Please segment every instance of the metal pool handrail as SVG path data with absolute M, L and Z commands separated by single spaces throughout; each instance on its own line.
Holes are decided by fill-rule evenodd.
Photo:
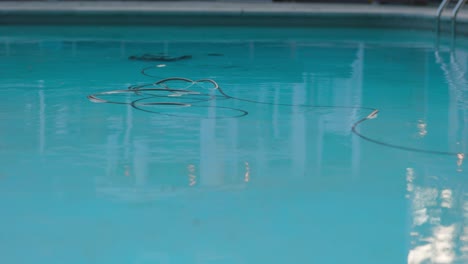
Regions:
M 463 6 L 465 4 L 466 0 L 458 0 L 458 1 L 456 5 L 452 11 L 451 20 L 451 25 L 452 37 L 454 38 L 456 34 L 456 19 L 460 10 Z M 439 6 L 437 10 L 436 17 L 436 32 L 438 36 L 440 32 L 440 20 L 442 13 L 446 7 L 450 0 L 443 0 Z
M 456 19 L 459 12 L 462 6 L 465 4 L 466 0 L 459 0 L 457 4 L 453 10 L 452 13 L 452 37 L 454 38 L 456 34 Z
M 451 0 L 443 0 L 443 1 L 439 6 L 437 10 L 436 19 L 436 33 L 439 34 L 440 30 L 440 18 L 443 11 L 447 5 L 450 1 Z

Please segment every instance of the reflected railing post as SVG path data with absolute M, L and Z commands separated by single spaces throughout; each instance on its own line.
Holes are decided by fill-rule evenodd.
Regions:
M 45 148 L 46 135 L 45 134 L 46 119 L 46 115 L 45 111 L 46 107 L 44 91 L 44 82 L 43 80 L 39 80 L 39 109 L 39 152 L 42 154 L 44 152 Z

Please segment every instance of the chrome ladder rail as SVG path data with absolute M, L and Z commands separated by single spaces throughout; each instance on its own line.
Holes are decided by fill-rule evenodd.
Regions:
M 466 0 L 459 0 L 457 4 L 453 10 L 452 13 L 451 22 L 452 34 L 452 38 L 455 38 L 456 34 L 456 19 L 460 10 L 466 2 Z
M 436 16 L 436 31 L 437 35 L 439 35 L 440 29 L 440 18 L 442 14 L 443 11 L 447 5 L 450 1 L 451 0 L 443 0 L 443 2 L 439 5 Z
M 452 11 L 451 20 L 451 26 L 452 38 L 455 38 L 456 32 L 456 21 L 458 14 L 460 10 L 466 2 L 468 0 L 458 0 L 457 4 L 456 5 Z M 444 10 L 450 2 L 450 0 L 443 0 L 439 6 L 437 10 L 436 17 L 436 32 L 438 36 L 440 32 L 440 22 L 441 16 Z

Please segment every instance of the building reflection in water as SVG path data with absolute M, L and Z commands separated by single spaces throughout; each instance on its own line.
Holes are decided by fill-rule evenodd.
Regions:
M 310 175 L 348 175 L 351 170 L 354 178 L 358 178 L 361 164 L 361 139 L 350 135 L 350 127 L 363 114 L 357 111 L 330 110 L 312 114 L 305 111 L 298 111 L 285 120 L 284 109 L 276 105 L 264 121 L 268 125 L 268 129 L 248 123 L 248 128 L 241 119 L 220 120 L 212 119 L 199 120 L 197 133 L 187 136 L 188 141 L 196 143 L 197 154 L 180 153 L 186 160 L 175 165 L 176 169 L 154 166 L 155 162 L 165 163 L 164 159 L 157 157 L 147 140 L 135 136 L 135 113 L 129 106 L 122 116 L 110 115 L 105 121 L 111 133 L 106 134 L 106 143 L 99 145 L 104 155 L 104 175 L 98 181 L 96 193 L 126 201 L 149 201 L 188 194 L 193 191 L 238 190 L 262 180 L 270 182 L 269 176 L 257 172 L 274 171 L 270 168 L 276 165 L 273 156 L 286 164 L 289 173 L 278 173 L 283 177 L 288 176 L 290 181 Z M 406 196 L 409 202 L 411 224 L 409 235 L 411 243 L 407 258 L 409 264 L 468 262 L 468 194 L 460 179 L 449 180 L 458 177 L 455 171 L 462 172 L 465 146 L 468 139 L 467 83 L 464 76 L 467 71 L 468 59 L 466 52 L 458 51 L 457 55 L 446 56 L 438 53 L 436 57 L 449 85 L 449 105 L 447 138 L 451 146 L 458 145 L 456 167 L 453 174 L 435 171 L 430 174 L 418 168 L 407 168 L 406 173 L 407 189 Z M 352 60 L 347 63 L 349 75 L 341 76 L 311 71 L 305 62 L 299 79 L 286 85 L 291 88 L 290 103 L 298 105 L 310 103 L 309 97 L 319 98 L 314 103 L 321 103 L 320 97 L 330 100 L 332 105 L 362 105 L 365 44 L 357 43 L 350 50 Z M 41 83 L 38 92 L 39 136 L 37 145 L 40 153 L 44 152 L 53 140 L 45 131 L 49 121 L 47 117 L 48 103 L 47 93 Z M 419 137 L 427 137 L 429 126 L 426 118 L 415 119 Z M 271 100 L 275 103 L 280 102 L 283 83 L 273 82 L 267 85 L 273 88 Z M 179 173 L 182 180 L 180 185 L 157 180 L 175 172 Z M 252 42 L 249 46 L 251 60 L 263 50 L 255 50 Z M 301 53 L 301 43 L 293 43 L 294 58 Z M 66 130 L 67 123 L 61 118 L 58 122 L 57 129 Z M 330 138 L 335 139 L 344 145 L 339 148 L 329 146 L 334 143 Z M 244 144 L 247 137 L 256 138 L 252 144 Z M 149 117 L 155 124 L 159 125 L 160 117 Z M 280 151 L 274 146 L 279 141 Z M 122 54 L 126 47 L 122 43 Z M 443 183 L 444 174 L 448 180 Z
M 436 61 L 443 73 L 449 87 L 448 138 L 451 146 L 455 146 L 457 151 L 463 151 L 456 156 L 456 169 L 445 171 L 433 167 L 431 172 L 410 168 L 406 169 L 407 194 L 410 204 L 412 219 L 410 232 L 411 246 L 408 255 L 408 264 L 437 263 L 468 263 L 468 192 L 464 183 L 464 179 L 460 178 L 464 159 L 465 143 L 467 139 L 468 109 L 466 105 L 468 98 L 467 82 L 465 78 L 467 72 L 468 53 L 460 50 L 444 54 L 438 50 L 435 54 Z M 420 131 L 424 131 L 423 127 L 419 127 Z
M 455 152 L 464 153 L 468 146 L 467 144 L 468 140 L 468 109 L 467 105 L 468 97 L 468 82 L 466 78 L 468 71 L 468 51 L 457 49 L 449 52 L 438 50 L 435 53 L 436 62 L 440 67 L 441 70 L 448 85 L 448 97 L 449 102 L 448 115 L 448 123 L 449 131 L 448 138 L 451 145 L 456 146 Z
M 197 162 L 188 161 L 181 172 L 185 174 L 187 185 L 167 188 L 164 183 L 156 183 L 154 178 L 165 177 L 165 173 L 174 173 L 173 170 L 156 169 L 155 163 L 163 159 L 154 156 L 150 143 L 138 139 L 133 131 L 137 125 L 134 120 L 134 112 L 129 106 L 123 118 L 112 116 L 107 119 L 109 131 L 117 131 L 107 136 L 107 167 L 105 184 L 101 185 L 98 192 L 110 194 L 136 200 L 178 195 L 187 192 L 187 186 L 195 190 L 241 188 L 252 181 L 251 175 L 271 171 L 276 164 L 287 163 L 280 170 L 282 175 L 289 175 L 293 179 L 301 179 L 310 174 L 320 175 L 331 171 L 337 175 L 350 170 L 355 178 L 359 175 L 361 141 L 356 137 L 351 136 L 350 127 L 362 114 L 359 110 L 327 109 L 323 111 L 310 111 L 299 108 L 287 109 L 277 104 L 284 103 L 285 96 L 289 99 L 288 103 L 296 105 L 316 104 L 323 105 L 338 105 L 361 105 L 363 80 L 364 44 L 358 43 L 350 47 L 346 46 L 344 53 L 348 59 L 346 65 L 329 62 L 326 70 L 321 69 L 317 72 L 306 70 L 317 65 L 298 65 L 299 74 L 292 83 L 284 83 L 276 79 L 265 86 L 258 87 L 255 99 L 261 101 L 270 100 L 278 105 L 268 106 L 251 104 L 241 107 L 253 107 L 252 116 L 259 115 L 267 126 L 250 123 L 241 123 L 245 119 L 203 119 L 198 121 L 199 129 L 186 140 L 198 145 Z M 333 142 L 333 146 L 327 145 L 331 136 L 350 145 L 344 152 L 337 155 L 333 151 L 340 143 Z M 312 49 L 308 44 L 302 48 L 300 43 L 291 42 L 295 54 L 307 52 Z M 118 175 L 124 175 L 133 180 L 132 184 L 113 179 Z M 329 52 L 334 48 L 318 45 L 321 51 Z M 216 108 L 208 108 L 209 116 L 216 116 Z M 181 152 L 180 158 L 187 155 L 187 160 L 193 160 L 193 156 Z M 245 89 L 243 83 L 233 88 L 240 90 Z M 340 67 L 340 76 L 336 76 L 335 67 Z M 248 138 L 252 139 L 252 144 L 245 144 Z M 216 107 L 217 100 L 209 102 Z M 269 181 L 268 177 L 263 177 L 264 182 Z M 156 120 L 158 126 L 165 125 Z M 335 166 L 340 158 L 340 166 Z M 255 51 L 257 55 L 264 50 Z M 341 60 L 340 56 L 332 59 Z M 330 89 L 329 80 L 333 82 Z M 256 46 L 249 44 L 250 49 Z
M 424 171 L 418 173 L 413 167 L 406 170 L 407 190 L 407 194 L 410 204 L 412 219 L 410 233 L 410 249 L 408 255 L 408 264 L 436 263 L 465 263 L 468 259 L 468 242 L 467 238 L 468 210 L 468 202 L 466 190 L 457 185 L 458 179 L 450 179 L 450 177 L 456 177 L 457 173 L 454 172 L 450 174 L 447 181 L 443 182 L 444 177 L 440 176 L 430 176 L 434 174 L 425 174 Z M 444 184 L 448 187 L 439 187 Z
M 44 150 L 46 146 L 46 137 L 45 133 L 46 123 L 46 112 L 45 114 L 46 109 L 46 105 L 44 93 L 44 81 L 39 79 L 38 83 L 39 89 L 38 93 L 39 101 L 39 134 L 38 132 L 39 138 L 39 152 L 44 154 Z
M 246 133 L 241 120 L 234 119 L 225 121 L 210 119 L 201 121 L 198 138 L 199 142 L 199 162 L 187 165 L 189 181 L 188 185 L 199 191 L 242 189 L 247 186 L 240 182 L 250 183 L 252 172 L 272 171 L 272 155 L 286 155 L 292 172 L 283 176 L 300 178 L 311 174 L 313 169 L 314 175 L 326 175 L 333 171 L 338 174 L 352 170 L 355 177 L 359 176 L 361 160 L 360 138 L 349 136 L 349 126 L 363 114 L 356 111 L 329 111 L 313 116 L 305 112 L 295 112 L 288 121 L 285 130 L 283 109 L 275 105 L 271 119 L 265 121 L 273 123 L 271 133 L 278 138 L 288 134 L 287 143 L 281 144 L 281 151 L 273 152 L 268 133 L 260 127 L 252 135 L 258 138 L 250 150 L 242 152 L 240 145 Z M 409 234 L 411 243 L 408 253 L 408 263 L 461 263 L 468 262 L 468 209 L 467 194 L 464 188 L 457 187 L 457 181 L 442 182 L 444 172 L 429 174 L 418 168 L 413 169 L 409 168 L 407 172 L 407 196 L 410 202 L 412 224 Z M 354 48 L 355 58 L 351 63 L 351 75 L 341 78 L 334 76 L 332 84 L 328 83 L 312 72 L 306 72 L 301 76 L 301 80 L 291 84 L 291 103 L 298 105 L 308 103 L 306 99 L 311 92 L 326 97 L 327 93 L 346 95 L 347 96 L 331 96 L 334 105 L 362 105 L 362 80 L 364 57 L 364 47 L 359 45 Z M 458 151 L 464 151 L 463 142 L 467 141 L 466 134 L 467 114 L 465 105 L 466 100 L 465 81 L 459 77 L 464 75 L 459 66 L 453 65 L 457 60 L 466 59 L 465 55 L 451 56 L 447 66 L 450 90 L 449 121 L 447 129 L 450 146 L 460 145 Z M 150 152 L 144 145 L 134 142 L 128 144 L 129 148 L 134 148 L 136 158 L 131 166 L 136 186 L 143 190 L 141 195 L 147 199 L 157 199 L 164 195 L 175 196 L 188 193 L 187 187 L 167 188 L 162 184 L 150 184 L 147 179 L 155 176 L 148 169 Z M 350 153 L 341 156 L 330 148 L 330 136 L 349 139 L 350 147 L 344 150 Z M 428 122 L 425 116 L 415 120 L 418 134 L 421 138 L 428 136 Z M 270 83 L 275 87 L 273 101 L 279 103 L 281 95 L 281 83 Z M 464 154 L 460 153 L 456 160 L 457 170 L 462 173 Z M 335 91 L 330 92 L 330 87 L 340 87 Z M 300 52 L 300 46 L 295 48 L 295 52 Z M 228 149 L 230 153 L 224 153 L 222 149 Z M 250 52 L 255 51 L 250 43 Z M 456 178 L 455 173 L 447 176 Z M 464 60 L 460 65 L 468 65 Z M 315 126 L 314 131 L 309 128 Z M 256 54 L 262 51 L 255 50 Z

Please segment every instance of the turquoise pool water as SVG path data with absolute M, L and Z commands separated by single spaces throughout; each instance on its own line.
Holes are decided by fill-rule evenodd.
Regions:
M 2 263 L 139 263 L 360 263 L 468 263 L 468 168 L 463 154 L 468 152 L 468 45 L 460 38 L 455 46 L 442 39 L 438 47 L 431 32 L 358 29 L 262 28 L 42 27 L 2 27 L 0 31 L 0 87 L 4 98 L 0 106 L 1 132 L 0 143 L 0 259 Z M 171 81 L 158 85 L 151 84 L 168 77 L 214 80 L 227 96 L 209 82 L 196 83 Z M 150 53 L 160 61 L 143 61 L 128 58 Z M 124 92 L 139 85 L 159 90 Z M 356 129 L 365 139 L 353 133 L 352 127 L 362 119 Z M 191 90 L 199 93 L 175 92 L 162 89 Z M 377 117 L 365 119 L 373 110 L 379 109 Z M 100 100 L 88 100 L 90 94 L 97 94 Z M 129 103 L 143 99 L 138 106 L 140 110 Z M 115 90 L 125 90 L 118 93 L 98 94 Z M 124 103 L 110 105 L 101 100 Z

